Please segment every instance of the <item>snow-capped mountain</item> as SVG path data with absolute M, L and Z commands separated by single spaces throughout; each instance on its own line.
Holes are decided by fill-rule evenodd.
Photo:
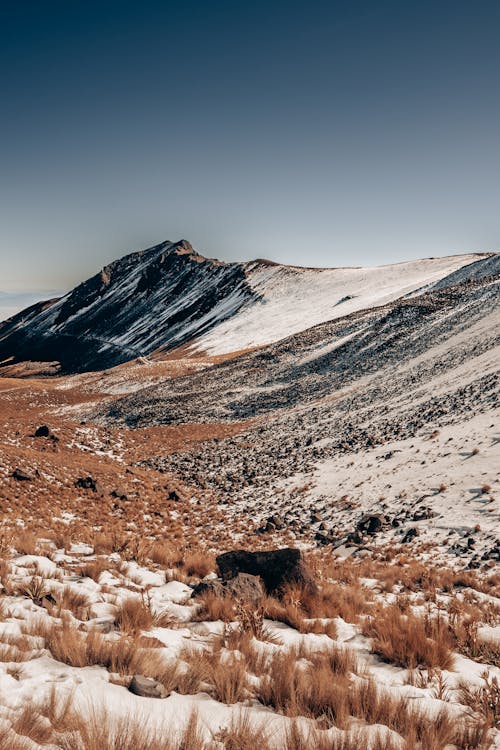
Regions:
M 376 307 L 435 284 L 447 276 L 484 257 L 476 254 L 427 259 L 373 268 L 316 269 L 285 266 L 262 260 L 245 263 L 225 263 L 199 255 L 185 239 L 175 243 L 165 242 L 144 251 L 130 254 L 116 261 L 60 299 L 35 304 L 0 325 L 0 361 L 58 361 L 65 372 L 107 368 L 134 358 L 188 344 L 195 350 L 223 354 L 269 344 L 317 324 L 342 317 L 363 309 Z

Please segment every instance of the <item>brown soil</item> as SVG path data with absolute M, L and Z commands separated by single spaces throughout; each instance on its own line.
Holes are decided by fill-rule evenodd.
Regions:
M 82 421 L 82 415 L 88 405 L 115 398 L 133 383 L 139 385 L 211 366 L 215 361 L 207 357 L 170 359 L 142 364 L 136 361 L 105 372 L 65 377 L 0 377 L 0 511 L 4 528 L 22 525 L 37 534 L 44 532 L 90 539 L 99 531 L 116 534 L 141 533 L 146 537 L 176 539 L 185 546 L 198 541 L 202 536 L 207 545 L 226 546 L 230 537 L 214 529 L 224 527 L 224 512 L 218 507 L 216 498 L 185 485 L 176 477 L 136 465 L 140 461 L 169 452 L 187 450 L 206 440 L 239 434 L 249 423 L 225 424 L 185 424 L 133 430 L 108 428 Z M 95 481 L 98 489 L 81 489 L 75 485 L 76 480 L 89 476 Z M 39 425 L 47 425 L 58 439 L 33 437 Z M 17 468 L 32 478 L 22 481 L 12 477 Z

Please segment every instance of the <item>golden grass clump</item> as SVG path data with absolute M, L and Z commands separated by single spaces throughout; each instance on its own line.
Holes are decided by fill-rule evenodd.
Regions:
M 417 616 L 408 611 L 404 616 L 396 605 L 378 608 L 363 624 L 363 634 L 372 639 L 372 651 L 388 661 L 404 668 L 413 669 L 419 667 L 449 669 L 453 666 L 452 648 L 453 644 L 447 625 L 442 619 Z
M 115 624 L 121 631 L 133 635 L 135 635 L 141 631 L 150 629 L 152 627 L 166 627 L 172 622 L 172 618 L 165 613 L 156 613 L 153 609 L 151 600 L 145 595 L 138 597 L 128 597 L 120 603 L 115 614 Z

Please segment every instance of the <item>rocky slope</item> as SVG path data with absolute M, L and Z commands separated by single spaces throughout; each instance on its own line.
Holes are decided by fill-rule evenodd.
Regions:
M 442 542 L 456 524 L 456 513 L 467 519 L 464 535 L 478 522 L 483 530 L 481 543 L 456 547 L 471 562 L 478 553 L 495 555 L 495 530 L 500 520 L 496 506 L 478 506 L 476 515 L 469 513 L 472 488 L 498 486 L 500 461 L 498 436 L 500 349 L 500 256 L 479 261 L 427 291 L 372 310 L 365 310 L 314 328 L 201 372 L 158 384 L 119 399 L 92 414 L 106 424 L 116 423 L 145 428 L 158 424 L 246 421 L 247 428 L 237 436 L 205 443 L 199 450 L 171 454 L 150 460 L 149 465 L 168 471 L 217 495 L 231 516 L 243 513 L 262 519 L 279 511 L 282 524 L 297 532 L 342 545 L 364 512 L 387 514 L 390 505 L 388 540 L 400 541 L 415 519 L 415 507 L 425 497 L 434 497 L 442 485 L 455 485 L 446 522 L 440 502 L 433 512 L 443 523 L 425 524 L 433 539 Z M 397 482 L 377 480 L 379 496 L 372 487 L 381 457 L 399 455 L 399 466 L 410 467 L 421 452 L 416 471 L 402 472 Z M 448 428 L 448 447 L 425 439 Z M 487 462 L 471 460 L 473 450 L 486 452 Z M 442 466 L 442 476 L 436 475 L 436 466 Z M 352 502 L 339 502 L 346 495 Z M 319 516 L 311 524 L 310 514 Z M 383 470 L 394 469 L 386 462 Z

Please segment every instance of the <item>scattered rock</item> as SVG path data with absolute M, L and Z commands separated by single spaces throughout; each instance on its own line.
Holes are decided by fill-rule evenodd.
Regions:
M 140 675 L 134 675 L 129 687 L 130 692 L 142 697 L 154 698 L 158 698 L 160 699 L 168 697 L 169 693 L 161 683 L 151 678 Z
M 49 427 L 46 425 L 42 425 L 37 428 L 34 434 L 34 437 L 39 438 L 47 438 L 51 435 L 51 431 Z
M 429 507 L 422 507 L 417 510 L 413 513 L 412 520 L 416 522 L 418 521 L 430 519 L 436 516 L 436 513 Z
M 410 527 L 406 532 L 403 538 L 402 539 L 402 543 L 407 543 L 419 535 L 419 530 L 415 527 Z
M 33 476 L 29 474 L 23 470 L 19 468 L 17 468 L 13 471 L 12 476 L 13 478 L 18 481 L 33 481 Z
M 127 501 L 128 499 L 127 495 L 123 490 L 119 489 L 115 489 L 110 492 L 111 497 L 113 497 L 122 501 Z
M 90 476 L 85 477 L 79 477 L 75 482 L 75 486 L 80 489 L 84 489 L 89 490 L 96 492 L 97 490 L 97 482 Z
M 48 438 L 54 442 L 59 442 L 59 437 L 52 432 L 50 428 L 46 425 L 42 425 L 37 428 L 33 434 L 33 437 L 38 438 Z
M 386 522 L 385 517 L 381 514 L 365 514 L 358 522 L 356 526 L 358 531 L 372 535 L 380 531 Z

